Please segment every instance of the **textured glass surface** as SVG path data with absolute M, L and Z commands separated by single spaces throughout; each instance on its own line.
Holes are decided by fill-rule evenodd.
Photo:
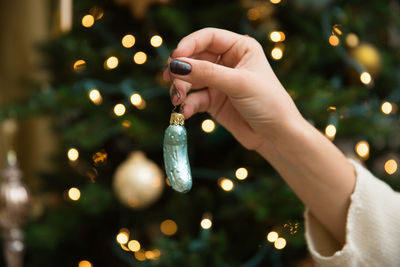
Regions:
M 187 135 L 184 126 L 176 125 L 171 125 L 165 130 L 163 149 L 163 153 L 166 173 L 170 183 L 174 190 L 184 193 L 190 191 L 192 184 L 192 180 L 190 168 L 187 151 Z

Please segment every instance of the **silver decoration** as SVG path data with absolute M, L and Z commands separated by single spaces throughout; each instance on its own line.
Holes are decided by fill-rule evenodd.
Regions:
M 6 168 L 2 171 L 2 180 L 0 184 L 0 225 L 3 230 L 4 239 L 5 243 L 4 248 L 4 254 L 6 261 L 8 267 L 23 267 L 23 259 L 24 245 L 23 240 L 24 236 L 21 229 L 29 210 L 30 197 L 26 186 L 22 181 L 22 173 L 18 167 L 15 152 L 11 151 L 8 154 L 8 160 Z

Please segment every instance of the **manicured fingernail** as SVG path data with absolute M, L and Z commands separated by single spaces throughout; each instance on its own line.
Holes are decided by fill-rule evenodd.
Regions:
M 188 63 L 176 59 L 172 59 L 170 63 L 170 69 L 172 73 L 180 75 L 186 75 L 190 73 L 191 71 L 191 65 Z

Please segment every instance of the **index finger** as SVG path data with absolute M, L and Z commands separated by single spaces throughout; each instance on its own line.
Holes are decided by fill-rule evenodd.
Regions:
M 214 28 L 205 28 L 192 33 L 181 40 L 178 45 L 176 49 L 172 54 L 171 57 L 191 57 L 192 55 L 200 53 L 206 51 L 217 54 L 224 54 L 230 50 L 239 40 L 243 38 L 243 35 L 231 32 L 226 30 Z

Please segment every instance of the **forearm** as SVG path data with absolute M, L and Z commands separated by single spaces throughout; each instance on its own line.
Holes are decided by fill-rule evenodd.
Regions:
M 305 120 L 301 119 L 298 123 L 292 124 L 284 129 L 272 139 L 267 137 L 265 144 L 257 150 L 279 173 L 301 200 L 342 245 L 345 239 L 345 234 L 346 216 L 350 201 L 350 197 L 353 191 L 355 183 L 355 172 L 353 167 L 338 148 Z

